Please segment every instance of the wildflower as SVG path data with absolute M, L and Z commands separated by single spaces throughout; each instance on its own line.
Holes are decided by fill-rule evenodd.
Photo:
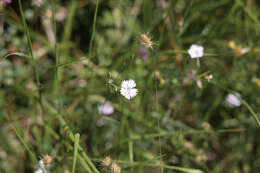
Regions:
M 59 7 L 55 15 L 55 19 L 60 22 L 64 21 L 66 17 L 67 13 L 67 9 L 64 7 Z
M 121 87 L 120 92 L 123 96 L 129 100 L 137 95 L 138 90 L 134 87 L 136 87 L 136 84 L 134 80 L 130 79 L 131 80 L 125 80 L 121 83 Z
M 121 168 L 118 164 L 114 163 L 112 163 L 111 167 L 111 171 L 114 173 L 120 173 L 121 172 Z
M 98 106 L 98 112 L 101 114 L 108 115 L 113 113 L 114 111 L 114 109 L 111 102 L 110 101 L 106 101 L 105 103 Z
M 241 55 L 249 52 L 249 48 L 247 47 L 243 47 L 240 45 L 235 45 L 237 44 L 233 41 L 229 41 L 228 43 L 228 47 L 234 50 L 236 54 Z
M 152 49 L 153 42 L 151 40 L 146 34 L 141 34 L 139 37 L 139 41 L 141 45 L 147 48 L 151 48 Z
M 0 8 L 2 8 L 6 5 L 4 4 L 9 4 L 13 1 L 11 0 L 0 0 Z
M 140 53 L 144 62 L 145 61 L 148 59 L 147 52 L 147 48 L 145 47 L 141 47 L 139 50 Z
M 204 47 L 196 44 L 192 44 L 188 50 L 188 52 L 192 59 L 193 58 L 199 58 L 203 57 L 204 51 Z
M 227 95 L 225 100 L 226 100 L 227 105 L 231 107 L 239 107 L 241 104 L 240 100 L 237 98 L 240 97 L 240 94 L 235 94 L 235 95 L 230 93 L 230 94 Z
M 44 155 L 43 157 L 44 158 L 40 160 L 37 166 L 37 171 L 36 169 L 35 173 L 50 173 L 49 168 L 50 170 L 50 164 L 52 161 L 52 157 L 48 155 Z
M 45 165 L 43 159 L 41 159 L 38 164 L 37 169 L 35 172 L 36 173 L 49 173 L 49 168 L 46 166 Z
M 43 5 L 44 1 L 45 0 L 33 0 L 32 3 L 33 6 L 35 6 L 39 7 Z
M 244 47 L 243 49 L 240 45 L 236 47 L 235 50 L 238 55 L 240 55 L 245 54 L 249 52 L 249 48 Z

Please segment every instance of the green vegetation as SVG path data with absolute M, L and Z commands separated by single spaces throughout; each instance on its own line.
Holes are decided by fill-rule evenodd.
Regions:
M 260 168 L 260 12 L 260 2 L 256 0 L 155 0 L 70 0 L 66 1 L 56 0 L 12 0 L 0 0 L 0 125 L 0 172 L 15 173 L 41 172 L 90 173 L 147 173 L 220 173 L 224 172 L 241 173 L 258 172 Z M 121 86 L 124 80 L 126 86 Z

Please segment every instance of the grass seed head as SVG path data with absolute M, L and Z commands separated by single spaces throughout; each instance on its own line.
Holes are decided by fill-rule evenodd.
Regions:
M 111 160 L 110 156 L 106 156 L 104 160 L 102 160 L 102 165 L 106 167 L 110 166 L 111 164 Z
M 112 163 L 111 167 L 111 171 L 114 173 L 120 173 L 121 171 L 121 167 L 116 163 Z
M 152 48 L 153 43 L 149 37 L 145 34 L 141 34 L 139 37 L 139 41 L 141 45 L 147 48 Z
M 45 166 L 51 165 L 50 164 L 52 161 L 52 157 L 48 155 L 44 155 L 43 158 L 43 162 Z

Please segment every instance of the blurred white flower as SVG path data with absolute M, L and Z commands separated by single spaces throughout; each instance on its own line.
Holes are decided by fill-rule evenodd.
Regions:
M 49 166 L 46 166 L 44 163 L 43 159 L 41 159 L 38 164 L 37 167 L 37 171 L 36 169 L 35 173 L 50 173 L 49 168 Z
M 42 159 L 40 160 L 36 166 L 36 170 L 35 173 L 50 173 L 51 161 L 52 163 L 52 157 L 48 155 L 44 155 Z
M 33 6 L 35 6 L 39 7 L 43 5 L 44 1 L 45 0 L 33 0 L 32 3 Z
M 230 94 L 227 95 L 225 100 L 226 100 L 227 105 L 231 107 L 239 107 L 241 104 L 240 100 L 237 98 L 240 97 L 240 94 L 236 94 L 236 95 L 230 93 Z
M 192 59 L 193 58 L 199 58 L 203 57 L 204 51 L 204 47 L 196 44 L 192 44 L 188 50 L 188 52 Z
M 56 20 L 60 22 L 65 20 L 67 13 L 67 9 L 64 7 L 59 7 L 55 15 Z
M 120 92 L 123 96 L 129 100 L 137 95 L 138 90 L 134 87 L 136 87 L 136 84 L 134 80 L 130 79 L 131 80 L 125 80 L 121 83 L 121 87 Z
M 106 101 L 105 103 L 98 106 L 98 112 L 101 114 L 108 115 L 113 113 L 114 111 L 114 109 L 111 102 L 110 101 Z
M 249 48 L 242 48 L 241 51 L 242 54 L 248 53 L 249 52 Z

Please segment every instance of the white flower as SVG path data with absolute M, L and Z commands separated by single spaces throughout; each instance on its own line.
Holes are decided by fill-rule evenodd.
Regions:
M 98 106 L 98 112 L 101 114 L 108 115 L 113 113 L 114 111 L 114 109 L 111 102 L 110 101 L 106 101 L 105 103 Z
M 192 59 L 193 58 L 199 58 L 203 57 L 204 51 L 204 47 L 196 44 L 192 44 L 188 50 L 188 52 Z
M 44 1 L 45 0 L 33 0 L 32 3 L 33 6 L 35 6 L 39 7 L 43 5 Z
M 35 173 L 50 173 L 49 169 L 50 167 L 50 165 L 45 165 L 43 159 L 41 159 L 36 167 L 37 167 L 37 171 L 36 169 Z
M 249 52 L 249 48 L 242 48 L 241 51 L 242 54 L 248 53 Z
M 129 100 L 137 95 L 138 90 L 134 87 L 136 87 L 136 84 L 134 80 L 130 79 L 131 80 L 125 80 L 121 83 L 121 87 L 120 92 L 123 96 Z
M 235 94 L 237 95 L 232 94 L 228 94 L 226 97 L 226 99 L 225 99 L 228 106 L 233 107 L 239 107 L 241 104 L 240 100 L 237 98 L 240 97 L 240 94 Z

